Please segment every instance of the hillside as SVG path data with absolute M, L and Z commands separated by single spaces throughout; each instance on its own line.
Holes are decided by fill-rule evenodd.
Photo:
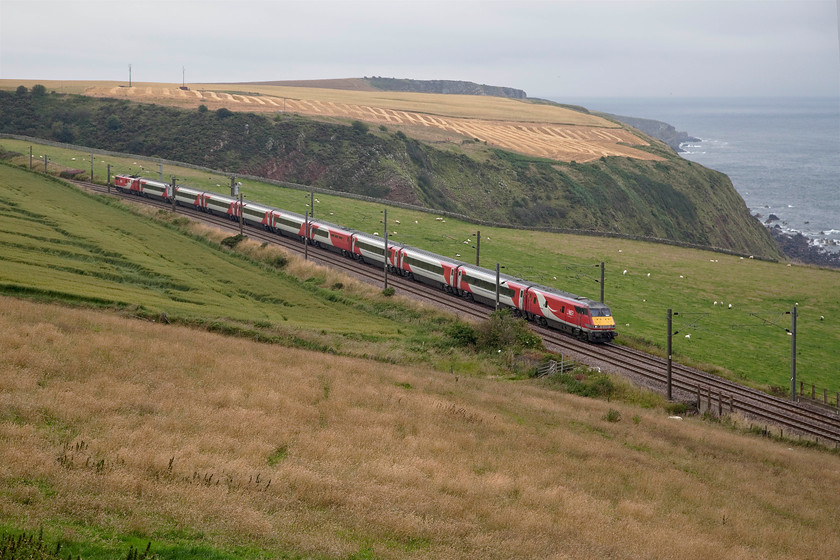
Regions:
M 293 260 L 277 260 L 271 249 L 251 240 L 226 249 L 223 232 L 193 227 L 183 216 L 85 193 L 59 181 L 4 164 L 0 168 L 0 331 L 0 435 L 4 447 L 0 483 L 0 534 L 40 533 L 46 546 L 38 558 L 124 558 L 147 547 L 158 558 L 456 559 L 585 557 L 640 558 L 835 558 L 840 552 L 837 524 L 840 479 L 835 452 L 758 436 L 741 417 L 718 422 L 669 417 L 659 400 L 599 374 L 598 387 L 611 401 L 568 395 L 562 374 L 544 380 L 504 374 L 493 352 L 478 361 L 453 345 L 449 319 L 384 298 L 376 289 L 363 293 L 347 279 Z M 781 299 L 776 287 L 802 284 L 803 339 L 813 341 L 814 309 L 835 317 L 838 274 L 728 257 L 709 263 L 709 253 L 623 241 L 623 254 L 596 237 L 589 255 L 609 249 L 620 267 L 643 262 L 655 268 L 650 293 L 641 290 L 644 274 L 618 275 L 616 291 L 638 302 L 670 288 L 677 270 L 692 269 L 702 291 L 764 298 L 762 306 Z M 543 243 L 577 249 L 566 237 L 538 234 Z M 593 372 L 577 371 L 566 382 L 584 381 Z M 755 289 L 763 273 L 774 279 Z M 828 370 L 826 354 L 816 361 Z
M 118 151 L 188 162 L 222 170 L 402 202 L 467 215 L 475 219 L 498 224 L 613 233 L 669 240 L 774 258 L 781 256 L 769 233 L 750 213 L 726 176 L 681 159 L 667 146 L 617 122 L 566 107 L 508 99 L 459 95 L 391 94 L 408 96 L 386 108 L 357 104 L 368 92 L 291 88 L 298 98 L 269 97 L 270 85 L 252 95 L 226 92 L 169 90 L 159 96 L 154 88 L 89 88 L 89 94 L 196 107 L 192 112 L 110 99 L 0 92 L 0 132 L 23 134 Z M 423 111 L 409 113 L 407 105 Z

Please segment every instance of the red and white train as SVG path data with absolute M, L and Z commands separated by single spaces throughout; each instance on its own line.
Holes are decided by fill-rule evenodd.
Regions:
M 309 219 L 309 232 L 306 231 L 307 217 L 296 213 L 233 197 L 184 186 L 175 186 L 174 203 L 208 213 L 225 216 L 238 221 L 241 214 L 243 223 L 279 234 L 300 239 L 323 249 L 334 251 L 359 261 L 387 267 L 391 272 L 491 306 L 496 305 L 497 289 L 499 306 L 510 309 L 514 314 L 543 325 L 557 329 L 591 342 L 609 342 L 616 336 L 615 323 L 609 308 L 603 303 L 504 274 L 497 275 L 495 271 L 472 265 L 414 247 L 392 242 L 386 243 L 384 238 L 315 219 Z M 173 190 L 170 184 L 134 176 L 117 175 L 114 182 L 118 190 L 172 203 Z

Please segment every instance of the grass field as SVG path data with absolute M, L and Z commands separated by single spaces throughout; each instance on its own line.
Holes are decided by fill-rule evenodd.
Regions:
M 485 558 L 751 559 L 836 558 L 840 552 L 840 473 L 837 454 L 748 435 L 694 419 L 674 420 L 661 412 L 556 392 L 551 383 L 457 376 L 424 368 L 393 365 L 257 343 L 174 325 L 153 324 L 99 312 L 2 298 L 0 309 L 0 413 L 0 528 L 43 530 L 48 543 L 62 542 L 62 553 L 93 560 L 125 557 L 130 545 L 172 559 L 224 558 Z
M 316 348 L 342 354 L 367 355 L 399 360 L 408 347 L 429 342 L 428 351 L 411 359 L 435 361 L 434 343 L 452 321 L 425 314 L 419 307 L 409 308 L 396 301 L 387 301 L 371 287 L 351 283 L 323 269 L 304 270 L 298 277 L 269 266 L 261 266 L 239 255 L 122 209 L 118 203 L 108 205 L 68 185 L 4 165 L 0 169 L 0 263 L 0 293 L 45 301 L 66 302 L 117 310 L 123 313 L 158 321 L 164 312 L 168 320 L 190 323 L 225 332 L 241 332 L 256 338 L 281 341 L 288 345 Z M 251 253 L 267 262 L 283 263 L 287 260 L 279 250 L 251 242 Z M 227 234 L 214 233 L 217 243 Z
M 797 378 L 807 384 L 813 384 L 835 394 L 840 388 L 840 272 L 662 245 L 605 238 L 575 236 L 481 227 L 481 265 L 492 269 L 499 261 L 505 272 L 595 299 L 599 299 L 598 263 L 606 262 L 605 300 L 613 309 L 620 333 L 619 342 L 652 346 L 653 351 L 663 352 L 666 340 L 666 312 L 669 307 L 680 314 L 674 318 L 675 358 L 706 366 L 717 373 L 761 387 L 776 386 L 789 391 L 791 339 L 785 330 L 792 326 L 787 312 L 798 302 Z M 476 226 L 453 219 L 441 220 L 431 214 L 393 208 L 389 209 L 389 238 L 474 263 Z M 382 233 L 382 206 L 319 193 L 315 207 L 316 217 L 365 231 Z M 246 180 L 242 188 L 246 198 L 302 213 L 308 210 L 309 193 Z M 156 178 L 158 165 L 131 158 L 95 157 L 95 177 L 104 182 L 106 162 L 112 164 L 112 173 L 136 172 Z M 230 180 L 224 176 L 166 166 L 163 177 L 179 176 L 177 181 L 224 193 Z M 37 146 L 34 153 L 44 152 L 57 164 L 89 169 L 89 154 Z M 27 164 L 30 143 L 0 139 L 1 148 L 28 155 L 16 159 L 16 163 Z

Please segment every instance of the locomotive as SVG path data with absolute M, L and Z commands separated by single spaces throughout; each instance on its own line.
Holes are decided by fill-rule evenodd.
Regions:
M 173 203 L 199 211 L 227 217 L 277 234 L 295 238 L 325 250 L 333 251 L 360 262 L 386 267 L 392 273 L 445 290 L 450 293 L 492 306 L 507 308 L 514 314 L 541 325 L 559 330 L 586 341 L 598 343 L 609 342 L 616 336 L 615 323 L 608 306 L 597 301 L 456 260 L 401 243 L 387 242 L 381 237 L 258 203 L 186 186 L 176 186 L 136 176 L 116 175 L 114 183 L 119 191 Z

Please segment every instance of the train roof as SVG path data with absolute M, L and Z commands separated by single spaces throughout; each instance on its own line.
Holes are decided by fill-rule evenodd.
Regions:
M 204 191 L 205 194 L 217 199 L 235 202 L 238 202 L 238 198 L 233 197 L 210 191 Z
M 405 251 L 409 251 L 437 260 L 442 260 L 457 266 L 469 266 L 467 263 L 438 254 L 409 245 L 402 246 Z
M 560 296 L 572 300 L 576 301 L 590 308 L 595 308 L 608 307 L 607 305 L 584 296 L 579 296 L 565 291 L 550 287 L 539 285 L 533 285 L 532 287 L 544 292 Z
M 270 211 L 275 210 L 274 208 L 261 203 L 256 202 L 247 200 L 243 200 L 243 205 L 254 208 L 257 208 L 264 211 Z
M 528 286 L 538 286 L 533 282 L 507 274 L 505 274 L 500 271 L 499 276 L 500 283 L 505 282 L 514 282 Z M 495 269 L 489 269 L 482 267 L 464 263 L 463 266 L 472 271 L 482 274 L 490 276 L 495 280 L 496 273 Z
M 152 179 L 144 178 L 140 178 L 141 182 L 148 184 L 163 185 L 167 186 L 170 184 L 168 183 Z
M 310 225 L 324 226 L 341 230 L 345 232 L 352 233 L 358 233 L 357 231 L 350 228 L 333 223 L 326 221 L 315 219 L 310 220 Z
M 273 211 L 279 214 L 290 216 L 303 220 L 307 217 L 296 212 L 291 211 L 274 207 L 271 207 Z

